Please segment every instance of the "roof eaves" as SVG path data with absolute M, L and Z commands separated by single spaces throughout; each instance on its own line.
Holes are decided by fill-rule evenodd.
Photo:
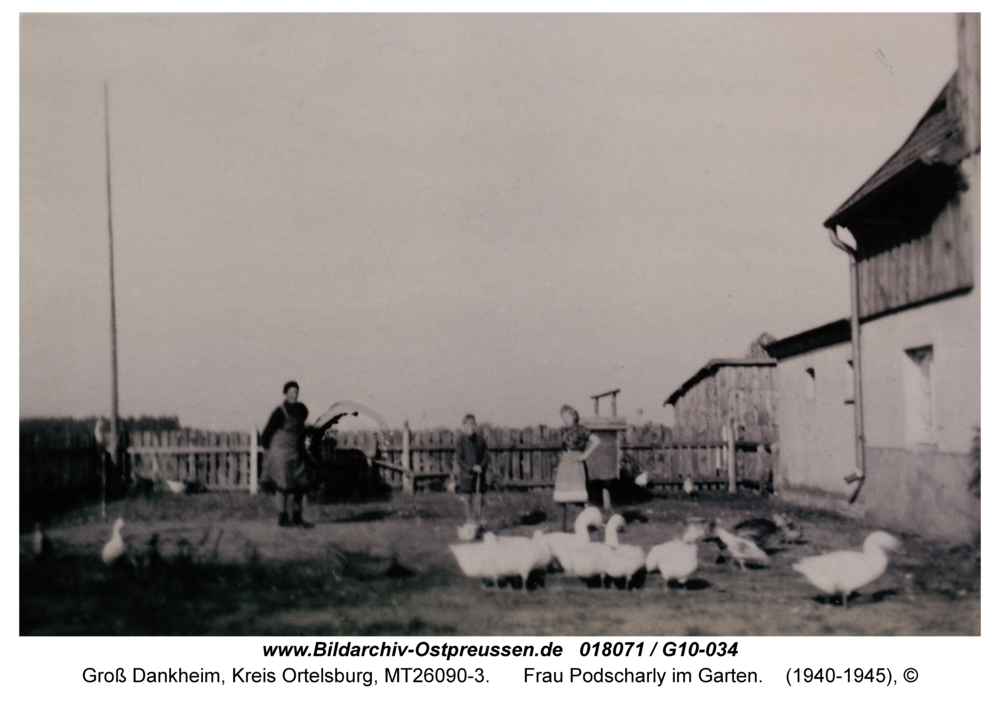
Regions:
M 857 207 L 879 194 L 896 179 L 907 172 L 928 166 L 928 157 L 933 155 L 937 149 L 961 135 L 962 125 L 960 116 L 954 103 L 957 86 L 957 71 L 942 90 L 900 148 L 823 223 L 826 228 L 843 225 Z
M 775 366 L 778 362 L 772 358 L 753 358 L 723 359 L 717 358 L 709 361 L 665 400 L 662 406 L 673 405 L 690 389 L 704 379 L 714 374 L 720 367 L 733 366 Z
M 841 343 L 851 341 L 850 321 L 846 319 L 841 319 L 836 321 L 778 340 L 764 347 L 764 349 L 770 356 L 778 361 Z

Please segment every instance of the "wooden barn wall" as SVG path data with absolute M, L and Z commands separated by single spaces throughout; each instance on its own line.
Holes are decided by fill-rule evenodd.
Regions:
M 699 430 L 718 430 L 732 419 L 740 426 L 749 427 L 773 426 L 777 399 L 774 383 L 774 366 L 721 366 L 714 375 L 706 378 L 689 390 L 674 406 L 677 426 Z
M 862 248 L 862 258 L 858 264 L 859 310 L 862 319 L 972 286 L 974 281 L 973 254 L 969 232 L 962 226 L 960 200 L 956 198 L 947 204 L 925 234 L 914 237 L 914 232 L 901 228 L 894 233 L 885 228 L 865 235 L 878 237 L 877 241 Z

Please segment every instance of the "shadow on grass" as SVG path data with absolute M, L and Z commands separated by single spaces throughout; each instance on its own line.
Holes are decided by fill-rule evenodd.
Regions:
M 847 601 L 854 605 L 863 605 L 882 602 L 890 597 L 897 596 L 898 592 L 893 589 L 885 589 L 874 592 L 870 597 L 864 597 L 857 592 L 853 592 L 847 597 Z M 845 604 L 843 595 L 824 595 L 820 594 L 812 597 L 813 601 L 825 605 L 843 606 Z
M 380 558 L 361 553 L 331 553 L 329 557 L 292 562 L 269 562 L 252 549 L 243 564 L 196 561 L 182 556 L 167 560 L 123 562 L 121 566 L 107 567 L 93 555 L 65 555 L 43 562 L 25 562 L 20 567 L 20 635 L 183 635 L 258 634 L 261 629 L 259 620 L 290 612 L 322 611 L 334 607 L 376 606 L 400 591 L 401 585 L 414 592 L 434 586 L 433 577 L 423 577 L 390 558 Z M 385 633 L 401 634 L 424 630 L 427 625 L 417 619 Z

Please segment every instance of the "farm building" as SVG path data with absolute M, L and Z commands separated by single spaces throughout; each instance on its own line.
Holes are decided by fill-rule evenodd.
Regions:
M 675 425 L 682 429 L 710 432 L 714 437 L 720 437 L 721 427 L 734 424 L 739 438 L 753 434 L 754 438 L 773 430 L 776 400 L 773 384 L 773 375 L 776 362 L 771 358 L 712 359 L 669 396 L 664 403 L 675 407 Z
M 852 352 L 845 357 L 854 359 L 855 458 L 839 468 L 841 478 L 854 472 L 857 502 L 872 521 L 896 529 L 955 539 L 969 538 L 979 529 L 979 504 L 967 488 L 973 471 L 968 458 L 980 420 L 980 235 L 979 14 L 959 17 L 959 67 L 900 149 L 825 221 L 832 243 L 849 254 L 852 301 Z M 808 455 L 793 452 L 816 430 L 820 416 L 794 411 L 811 391 L 818 402 L 821 374 L 817 363 L 814 389 L 791 379 L 791 390 L 781 396 L 787 410 L 781 423 L 783 449 L 781 480 L 840 494 L 844 491 L 832 476 L 812 462 L 824 449 L 814 445 Z M 823 350 L 824 362 L 839 366 L 847 352 L 842 343 Z M 782 362 L 793 376 L 806 355 L 792 354 Z M 848 230 L 855 244 L 844 243 L 837 229 Z M 842 415 L 829 428 L 839 436 Z M 839 447 L 827 460 L 845 456 Z
M 780 465 L 774 486 L 783 496 L 791 490 L 812 491 L 850 497 L 855 490 L 842 479 L 854 464 L 854 390 L 850 322 L 843 319 L 771 343 L 765 349 L 778 362 L 775 374 L 775 389 L 780 399 L 776 408 L 776 422 L 781 431 Z

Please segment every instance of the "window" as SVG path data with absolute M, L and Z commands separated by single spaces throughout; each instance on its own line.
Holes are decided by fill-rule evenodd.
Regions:
M 804 393 L 806 401 L 811 403 L 815 402 L 816 396 L 816 381 L 814 368 L 807 368 L 806 370 Z
M 906 440 L 908 445 L 918 447 L 932 447 L 936 444 L 935 435 L 933 393 L 933 345 L 905 350 L 903 376 L 906 430 Z

